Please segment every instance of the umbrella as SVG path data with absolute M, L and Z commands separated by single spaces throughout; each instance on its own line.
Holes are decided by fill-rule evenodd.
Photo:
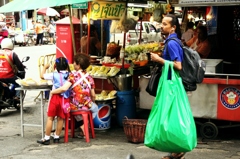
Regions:
M 62 15 L 69 15 L 69 9 L 67 8 L 63 10 L 59 13 Z
M 42 8 L 37 10 L 37 14 L 39 14 L 49 16 L 56 16 L 56 14 L 59 18 L 60 16 L 60 15 L 55 9 L 51 8 L 47 7 L 49 8 Z
M 42 1 L 36 0 L 14 0 L 1 7 L 0 8 L 0 13 L 10 12 L 14 12 L 27 10 L 31 10 L 39 8 L 53 7 L 56 6 L 68 5 L 78 3 L 82 3 L 92 1 L 90 0 L 40 0 Z

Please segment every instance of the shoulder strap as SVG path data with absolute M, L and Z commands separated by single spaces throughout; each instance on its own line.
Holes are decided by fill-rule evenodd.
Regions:
M 90 89 L 91 89 L 91 86 L 89 82 L 86 78 L 89 74 L 87 73 L 84 75 L 82 74 L 84 73 L 80 72 L 81 76 L 84 76 L 84 77 L 83 81 L 84 80 Z
M 170 40 L 173 40 L 177 42 L 181 47 L 183 50 L 183 44 L 179 42 L 180 41 L 176 38 L 172 38 L 168 39 L 165 43 L 166 49 L 167 55 L 168 53 L 168 45 L 167 45 Z
M 60 77 L 61 86 L 63 86 L 62 77 L 61 71 L 60 73 L 58 73 Z
M 180 41 L 177 38 L 170 38 L 170 39 L 168 39 L 165 43 L 166 45 L 170 40 L 173 40 L 176 41 L 180 46 L 183 47 L 183 44 L 182 43 L 180 43 Z M 167 45 L 166 46 L 167 46 Z
M 4 54 L 6 58 L 6 59 L 11 66 L 13 69 L 14 67 L 12 61 L 11 61 L 5 51 L 4 50 Z
M 86 82 L 86 78 L 90 74 L 86 73 L 84 76 L 80 71 L 81 78 L 76 82 L 74 84 L 71 89 L 74 88 L 76 85 L 80 84 L 80 82 L 82 82 L 84 79 L 86 83 L 88 84 L 88 87 L 90 85 L 88 81 Z M 91 88 L 90 86 L 89 88 Z M 88 83 L 87 83 L 88 82 Z

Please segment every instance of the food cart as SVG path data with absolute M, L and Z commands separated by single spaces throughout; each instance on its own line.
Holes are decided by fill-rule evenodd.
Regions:
M 210 31 L 209 40 L 212 44 L 212 48 L 209 59 L 204 59 L 206 63 L 207 68 L 205 73 L 205 77 L 202 83 L 197 85 L 197 90 L 192 92 L 188 92 L 188 96 L 191 107 L 196 123 L 200 125 L 200 133 L 202 137 L 212 139 L 217 137 L 219 128 L 235 127 L 240 126 L 239 105 L 239 100 L 240 96 L 239 92 L 240 88 L 239 53 L 239 25 L 237 25 L 240 14 L 235 11 L 239 10 L 239 2 L 235 1 L 220 1 L 216 0 L 208 3 L 208 1 L 204 1 L 179 0 L 179 2 L 174 4 L 174 6 L 188 7 L 194 12 L 194 7 L 198 8 L 205 6 L 214 6 L 214 14 L 207 18 L 211 22 L 206 24 Z M 145 90 L 148 83 L 148 78 L 145 76 L 140 76 L 139 80 L 140 92 L 140 96 L 139 107 L 143 109 L 151 109 L 152 105 L 154 101 L 154 97 L 150 96 Z M 186 14 L 190 14 L 193 12 L 187 11 Z M 208 14 L 204 13 L 205 19 Z M 196 14 L 201 15 L 198 11 Z M 182 24 L 186 24 L 185 20 Z M 188 18 L 183 18 L 183 20 Z
M 187 92 L 193 115 L 195 118 L 196 124 L 200 124 L 200 133 L 203 138 L 213 138 L 217 137 L 219 128 L 225 128 L 239 126 L 240 118 L 239 114 L 240 112 L 240 74 L 226 74 L 222 73 L 223 69 L 223 63 L 222 59 L 204 59 L 207 65 L 204 79 L 202 83 L 197 85 L 197 90 L 192 92 Z M 140 76 L 139 80 L 140 92 L 140 96 L 139 107 L 142 109 L 151 109 L 155 98 L 149 95 L 145 90 L 149 80 L 147 76 Z M 229 121 L 224 125 L 216 125 L 214 120 L 220 120 Z M 200 118 L 201 119 L 207 119 L 205 120 L 196 120 Z

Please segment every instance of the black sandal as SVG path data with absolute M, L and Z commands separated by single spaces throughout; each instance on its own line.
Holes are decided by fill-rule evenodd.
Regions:
M 45 145 L 49 145 L 50 144 L 50 140 L 51 139 L 47 140 L 43 138 L 44 139 L 37 140 L 37 143 Z
M 55 143 L 59 143 L 60 139 L 61 138 L 54 138 L 53 141 Z
M 77 138 L 81 139 L 85 139 L 85 135 L 84 135 L 80 133 L 77 135 Z

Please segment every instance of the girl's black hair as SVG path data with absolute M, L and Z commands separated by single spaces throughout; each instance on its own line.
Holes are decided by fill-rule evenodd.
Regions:
M 175 15 L 171 14 L 167 14 L 167 15 L 164 16 L 167 17 L 171 17 L 172 18 L 171 25 L 172 26 L 176 25 L 174 26 L 176 26 L 176 31 L 175 31 L 179 39 L 181 39 L 181 30 L 180 25 L 178 19 Z
M 68 60 L 64 57 L 60 57 L 56 59 L 56 68 L 59 73 L 61 70 L 68 70 L 68 72 L 71 72 L 69 67 Z M 68 78 L 68 74 L 66 77 L 63 78 L 66 79 Z

